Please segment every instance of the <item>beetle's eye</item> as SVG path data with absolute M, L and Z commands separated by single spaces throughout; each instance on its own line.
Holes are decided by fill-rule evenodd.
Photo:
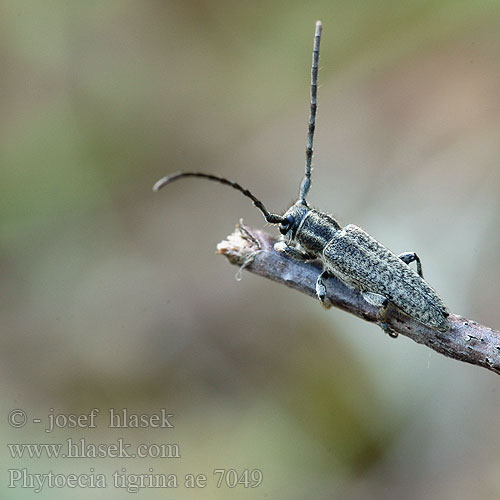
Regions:
M 286 234 L 293 224 L 294 222 L 294 218 L 292 215 L 288 215 L 281 224 L 279 228 L 280 232 L 284 235 Z

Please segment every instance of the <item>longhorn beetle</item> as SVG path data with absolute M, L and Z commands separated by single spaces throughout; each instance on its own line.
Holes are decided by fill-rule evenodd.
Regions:
M 387 327 L 386 318 L 389 303 L 423 324 L 437 331 L 446 332 L 450 327 L 447 308 L 434 290 L 424 280 L 420 259 L 415 252 L 406 252 L 397 256 L 357 226 L 350 224 L 342 228 L 330 215 L 310 207 L 306 199 L 311 185 L 311 168 L 317 104 L 318 63 L 322 25 L 319 20 L 316 24 L 312 61 L 310 113 L 306 152 L 305 173 L 300 187 L 299 198 L 283 215 L 271 213 L 265 208 L 264 204 L 249 191 L 237 183 L 215 175 L 197 172 L 178 172 L 162 178 L 154 185 L 153 190 L 157 191 L 171 182 L 187 177 L 198 177 L 228 185 L 252 200 L 253 204 L 261 211 L 268 223 L 279 225 L 281 240 L 276 243 L 274 249 L 292 258 L 304 261 L 318 259 L 323 263 L 323 269 L 317 279 L 316 286 L 317 298 L 327 308 L 326 280 L 333 275 L 349 286 L 359 291 L 367 302 L 379 308 L 378 315 L 379 324 L 386 333 L 393 337 L 399 335 Z M 408 265 L 416 261 L 416 272 Z

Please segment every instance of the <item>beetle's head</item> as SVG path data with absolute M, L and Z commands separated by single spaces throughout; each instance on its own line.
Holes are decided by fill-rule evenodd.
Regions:
M 309 207 L 300 200 L 299 200 L 287 210 L 283 216 L 283 220 L 280 224 L 279 227 L 280 233 L 287 236 L 291 239 L 293 239 L 302 221 L 309 210 Z

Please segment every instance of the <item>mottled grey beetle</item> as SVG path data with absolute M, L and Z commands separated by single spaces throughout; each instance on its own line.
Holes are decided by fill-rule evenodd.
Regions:
M 311 168 L 317 104 L 317 84 L 319 53 L 322 25 L 319 20 L 316 25 L 311 76 L 311 107 L 306 152 L 305 174 L 300 187 L 299 198 L 283 215 L 270 213 L 259 199 L 235 182 L 218 176 L 196 172 L 178 172 L 160 179 L 153 187 L 154 192 L 174 181 L 184 177 L 200 177 L 230 186 L 247 196 L 262 213 L 268 223 L 278 224 L 283 239 L 275 244 L 275 249 L 295 259 L 304 260 L 320 259 L 324 267 L 317 280 L 316 292 L 321 303 L 326 306 L 326 281 L 328 277 L 335 276 L 349 286 L 361 292 L 366 301 L 380 308 L 378 315 L 381 327 L 391 336 L 397 337 L 397 333 L 389 329 L 386 320 L 386 312 L 390 303 L 416 320 L 433 329 L 444 332 L 450 328 L 447 309 L 438 294 L 424 281 L 420 259 L 415 252 L 406 252 L 397 256 L 357 226 L 351 224 L 342 228 L 334 218 L 309 206 L 306 199 L 311 183 Z M 416 272 L 408 265 L 416 261 Z

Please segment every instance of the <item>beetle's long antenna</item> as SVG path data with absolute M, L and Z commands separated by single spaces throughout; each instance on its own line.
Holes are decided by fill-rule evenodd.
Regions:
M 317 106 L 317 92 L 318 68 L 320 44 L 322 29 L 322 22 L 317 20 L 316 25 L 312 60 L 311 79 L 311 99 L 309 125 L 306 150 L 305 173 L 300 189 L 300 198 L 303 204 L 306 204 L 306 197 L 309 191 L 311 183 L 311 168 L 313 153 L 313 141 L 315 129 L 315 125 Z
M 156 182 L 153 187 L 153 191 L 157 191 L 159 190 L 168 184 L 183 177 L 200 177 L 227 185 L 241 192 L 245 196 L 251 199 L 253 203 L 263 214 L 267 222 L 274 224 L 278 224 L 284 221 L 284 218 L 280 215 L 268 212 L 263 203 L 258 199 L 248 190 L 244 188 L 237 183 L 222 177 L 198 172 L 177 172 L 165 177 Z

